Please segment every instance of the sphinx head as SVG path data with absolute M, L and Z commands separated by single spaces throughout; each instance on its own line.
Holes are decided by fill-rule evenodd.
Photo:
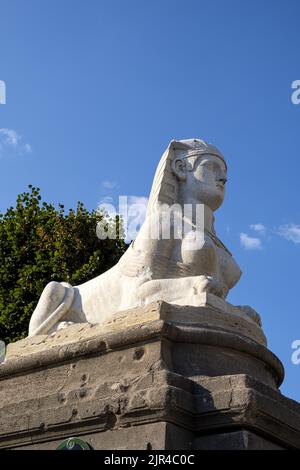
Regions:
M 165 203 L 170 204 L 179 203 L 199 203 L 204 204 L 209 207 L 214 211 L 220 207 L 224 199 L 225 193 L 225 184 L 227 180 L 227 167 L 223 156 L 217 148 L 210 144 L 198 139 L 191 139 L 180 141 L 172 141 L 163 156 L 158 166 L 154 180 L 149 202 L 150 207 L 157 203 Z

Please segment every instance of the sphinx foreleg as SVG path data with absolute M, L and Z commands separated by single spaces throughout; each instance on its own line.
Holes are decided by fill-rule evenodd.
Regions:
M 45 288 L 40 298 L 36 308 L 31 318 L 29 326 L 29 336 L 48 334 L 67 316 L 73 301 L 74 295 L 74 289 L 69 283 L 59 283 L 52 280 Z

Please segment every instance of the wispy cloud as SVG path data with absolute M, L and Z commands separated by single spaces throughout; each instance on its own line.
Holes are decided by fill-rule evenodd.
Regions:
M 297 225 L 292 223 L 290 224 L 281 225 L 278 229 L 276 233 L 280 236 L 284 238 L 289 241 L 291 241 L 296 244 L 300 244 L 300 225 Z
M 240 240 L 241 246 L 242 246 L 247 250 L 258 250 L 262 249 L 262 246 L 261 241 L 259 238 L 253 237 L 250 236 L 245 233 L 240 233 Z
M 140 210 L 144 212 L 146 215 L 146 211 L 148 203 L 148 197 L 131 195 L 132 196 L 128 196 L 128 206 L 134 210 Z
M 99 201 L 98 206 L 100 206 L 102 204 L 113 204 L 114 202 L 114 201 L 113 197 L 109 196 L 106 196 L 104 197 Z
M 10 146 L 16 147 L 21 139 L 21 138 L 17 133 L 16 131 L 12 129 L 2 128 L 0 129 L 0 133 L 3 137 L 3 143 L 7 145 L 12 145 Z
M 148 198 L 146 197 L 132 195 L 128 197 L 128 221 L 126 233 L 126 241 L 128 242 L 135 239 L 146 217 L 147 208 L 148 204 Z
M 0 128 L 0 156 L 15 154 L 21 155 L 31 153 L 32 149 L 30 144 L 25 142 L 24 141 L 21 135 L 18 134 L 16 130 L 5 128 Z
M 102 188 L 107 189 L 112 189 L 116 187 L 117 185 L 118 184 L 114 181 L 109 180 L 105 180 L 101 182 L 101 184 Z
M 114 218 L 118 212 L 118 208 L 115 206 L 113 197 L 109 196 L 104 196 L 106 197 L 101 198 L 97 205 L 97 210 L 106 212 L 110 217 Z
M 250 224 L 250 228 L 259 234 L 259 235 L 264 236 L 266 235 L 266 229 L 265 225 L 261 224 L 262 223 L 258 223 L 256 224 Z

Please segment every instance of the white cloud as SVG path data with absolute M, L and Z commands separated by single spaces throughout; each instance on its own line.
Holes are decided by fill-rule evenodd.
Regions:
M 109 196 L 105 196 L 98 202 L 97 209 L 99 211 L 104 211 L 111 217 L 115 217 L 116 213 L 117 215 L 115 204 L 114 206 L 114 201 L 113 197 Z
M 281 225 L 278 229 L 277 234 L 282 237 L 289 241 L 291 241 L 296 244 L 300 244 L 300 226 L 295 224 L 290 223 L 292 224 Z
M 112 189 L 116 187 L 117 183 L 114 181 L 108 180 L 104 180 L 103 182 L 102 180 L 101 186 L 105 189 Z
M 250 227 L 252 230 L 256 231 L 259 235 L 264 236 L 265 236 L 266 232 L 266 228 L 263 224 L 259 223 L 255 224 L 251 224 Z
M 0 128 L 0 156 L 7 154 L 17 154 L 21 155 L 32 152 L 31 145 L 28 143 L 24 143 L 22 136 L 18 134 L 15 130 L 6 128 Z
M 146 211 L 148 203 L 148 198 L 143 196 L 139 196 L 131 195 L 132 196 L 128 196 L 128 203 L 129 207 L 133 206 L 134 205 L 139 206 L 143 209 L 142 210 Z
M 248 250 L 260 250 L 262 247 L 261 240 L 258 238 L 248 236 L 246 233 L 240 233 L 240 242 L 243 247 Z
M 31 153 L 32 149 L 30 144 L 26 143 L 25 146 L 24 146 L 27 153 Z
M 113 197 L 109 196 L 106 196 L 104 197 L 99 201 L 98 206 L 101 206 L 103 204 L 113 204 Z
M 127 222 L 125 228 L 124 226 L 125 232 L 125 239 L 127 243 L 135 239 L 146 217 L 147 208 L 148 202 L 148 198 L 143 196 L 130 195 L 132 196 L 127 196 Z
M 0 129 L 0 133 L 3 137 L 3 143 L 11 146 L 16 147 L 21 139 L 21 136 L 18 135 L 16 131 L 12 129 L 2 128 Z

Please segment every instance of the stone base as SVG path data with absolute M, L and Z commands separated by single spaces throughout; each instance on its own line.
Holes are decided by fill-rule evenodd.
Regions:
M 281 395 L 278 389 L 283 377 L 282 363 L 265 347 L 265 337 L 257 324 L 237 315 L 225 314 L 210 306 L 196 307 L 176 307 L 163 303 L 156 303 L 146 308 L 118 314 L 112 321 L 104 325 L 75 325 L 50 336 L 28 338 L 8 347 L 7 361 L 0 366 L 0 447 L 23 449 L 55 449 L 63 439 L 73 436 L 81 437 L 96 449 L 166 449 L 170 450 L 219 449 L 300 449 L 300 405 Z

